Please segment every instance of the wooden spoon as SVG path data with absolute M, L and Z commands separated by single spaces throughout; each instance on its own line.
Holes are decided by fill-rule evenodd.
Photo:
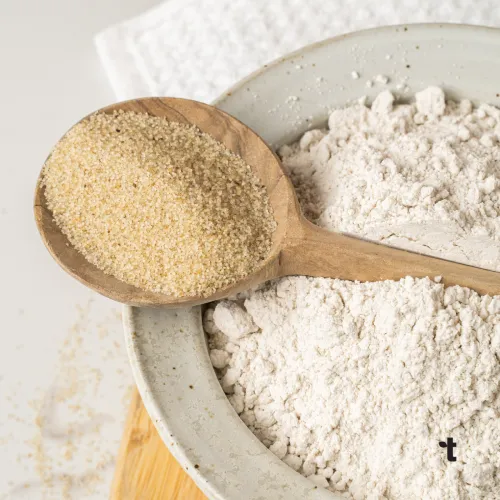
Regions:
M 144 98 L 115 104 L 99 110 L 107 113 L 117 110 L 144 112 L 178 122 L 192 124 L 215 138 L 244 159 L 252 168 L 267 190 L 277 223 L 270 254 L 257 271 L 233 285 L 220 290 L 209 296 L 176 297 L 142 290 L 106 274 L 90 263 L 72 246 L 56 224 L 47 205 L 40 177 L 37 184 L 34 205 L 35 219 L 43 241 L 53 257 L 67 272 L 93 290 L 122 303 L 139 306 L 186 307 L 224 298 L 257 285 L 267 280 L 288 275 L 304 275 L 364 281 L 399 279 L 408 275 L 416 277 L 428 277 L 442 276 L 445 285 L 459 285 L 471 288 L 480 293 L 500 294 L 500 274 L 494 272 L 389 247 L 337 233 L 329 232 L 313 225 L 303 217 L 291 182 L 282 170 L 279 159 L 259 136 L 239 121 L 226 113 L 206 104 L 188 100 L 172 98 Z

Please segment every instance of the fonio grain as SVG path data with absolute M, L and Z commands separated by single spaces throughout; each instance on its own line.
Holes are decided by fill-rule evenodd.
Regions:
M 130 112 L 116 112 L 112 114 L 95 114 L 72 128 L 56 147 L 47 161 L 43 171 L 43 180 L 47 202 L 56 222 L 74 246 L 92 263 L 105 272 L 142 289 L 179 296 L 208 295 L 218 289 L 231 284 L 255 270 L 270 251 L 275 222 L 265 189 L 246 163 L 213 138 L 194 127 L 168 121 L 162 118 Z

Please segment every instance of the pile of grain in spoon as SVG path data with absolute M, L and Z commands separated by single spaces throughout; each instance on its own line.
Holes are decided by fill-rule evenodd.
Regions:
M 273 232 L 276 226 L 267 194 L 257 177 L 243 160 L 213 138 L 195 127 L 140 113 L 118 111 L 111 114 L 99 113 L 91 116 L 72 128 L 54 149 L 43 169 L 43 183 L 48 206 L 57 224 L 73 246 L 90 262 L 106 273 L 145 290 L 178 296 L 209 295 L 218 289 L 232 284 L 256 270 L 270 251 Z

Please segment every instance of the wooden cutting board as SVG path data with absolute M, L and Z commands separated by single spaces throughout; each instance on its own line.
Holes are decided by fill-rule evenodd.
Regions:
M 203 494 L 170 453 L 158 434 L 142 403 L 139 393 L 135 389 L 126 423 L 121 445 L 117 459 L 115 475 L 112 486 L 110 500 L 207 500 L 207 497 Z

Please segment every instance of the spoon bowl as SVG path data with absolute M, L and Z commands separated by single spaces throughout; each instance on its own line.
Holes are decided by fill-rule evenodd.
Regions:
M 210 295 L 178 297 L 142 290 L 105 273 L 89 262 L 72 245 L 55 222 L 46 201 L 41 173 L 37 183 L 34 204 L 35 220 L 42 239 L 51 254 L 64 270 L 88 287 L 105 296 L 122 303 L 137 306 L 188 307 L 225 298 L 274 278 L 297 274 L 363 281 L 399 279 L 408 275 L 416 277 L 441 276 L 445 285 L 462 285 L 473 289 L 480 293 L 500 294 L 500 274 L 495 272 L 390 247 L 349 236 L 324 230 L 312 224 L 303 217 L 292 184 L 282 169 L 279 159 L 258 135 L 234 117 L 212 106 L 191 100 L 172 98 L 144 98 L 118 103 L 101 109 L 97 112 L 111 113 L 117 110 L 141 112 L 185 124 L 192 124 L 213 137 L 243 159 L 252 169 L 266 189 L 277 225 L 273 237 L 271 251 L 256 271 L 241 280 Z
M 117 103 L 98 110 L 99 113 L 112 113 L 119 110 L 146 113 L 175 122 L 194 125 L 204 132 L 209 134 L 243 159 L 254 171 L 266 189 L 278 225 L 273 235 L 272 247 L 268 256 L 255 272 L 236 284 L 219 290 L 209 297 L 179 297 L 143 290 L 122 281 L 111 275 L 105 273 L 87 260 L 80 252 L 76 250 L 55 222 L 46 200 L 41 173 L 36 186 L 34 205 L 35 220 L 43 242 L 56 262 L 67 272 L 86 286 L 103 295 L 122 303 L 135 306 L 168 306 L 172 307 L 191 306 L 226 297 L 252 287 L 276 276 L 279 268 L 278 259 L 286 230 L 285 222 L 291 205 L 297 204 L 293 187 L 281 168 L 279 160 L 270 148 L 256 133 L 232 116 L 212 106 L 195 101 L 177 98 L 141 98 Z

